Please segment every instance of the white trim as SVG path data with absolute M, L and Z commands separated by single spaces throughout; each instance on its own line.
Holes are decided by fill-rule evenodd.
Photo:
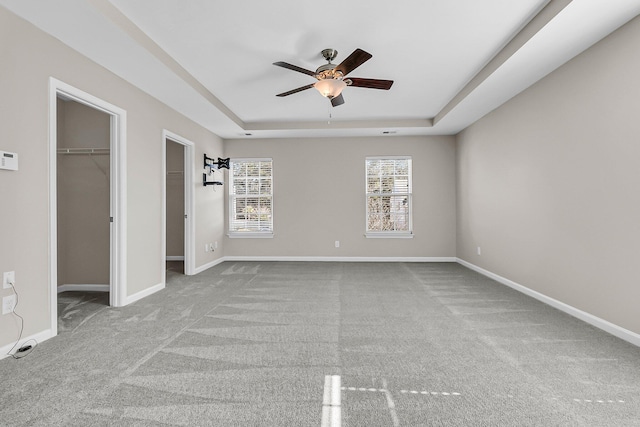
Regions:
M 145 289 L 132 295 L 127 297 L 125 301 L 125 305 L 133 303 L 141 299 L 160 291 L 165 288 L 165 283 L 161 283 Z
M 49 190 L 49 198 L 48 202 L 49 210 L 49 228 L 48 232 L 49 240 L 49 280 L 48 289 L 49 291 L 50 329 L 52 336 L 57 336 L 57 93 L 57 81 L 50 78 L 49 85 Z
M 230 232 L 226 235 L 230 238 L 272 238 L 274 237 L 274 233 L 270 232 L 249 232 L 233 231 L 235 232 Z
M 456 262 L 456 257 L 335 257 L 313 256 L 225 256 L 223 261 L 282 261 L 305 262 Z
M 126 182 L 126 110 L 120 108 L 50 76 L 49 81 L 49 230 L 49 278 L 50 330 L 53 337 L 57 334 L 57 214 L 57 96 L 75 101 L 108 114 L 110 118 L 110 216 L 114 219 L 110 226 L 110 305 L 116 307 L 124 305 L 127 288 L 127 251 Z
M 194 274 L 198 274 L 206 270 L 224 262 L 227 258 L 223 257 L 221 258 L 220 258 L 205 264 L 199 267 L 198 267 L 194 270 Z
M 390 156 L 366 156 L 365 160 L 407 160 L 405 159 L 411 160 L 412 156 L 410 155 L 394 155 Z
M 168 255 L 165 257 L 166 261 L 184 261 L 185 259 L 185 257 L 183 256 L 168 256 Z
M 112 224 L 112 246 L 111 251 L 114 262 L 112 262 L 111 271 L 110 305 L 116 307 L 123 306 L 127 291 L 127 167 L 127 151 L 126 147 L 127 137 L 127 120 L 126 111 L 107 103 L 112 110 L 111 123 L 112 128 L 111 135 L 111 171 L 112 181 L 111 186 L 112 202 L 111 207 L 114 220 Z
M 106 284 L 65 284 L 57 286 L 57 293 L 60 293 L 70 291 L 95 292 L 110 292 L 110 285 Z
M 20 340 L 17 345 L 14 341 L 0 348 L 0 360 L 10 356 L 8 353 L 13 347 L 13 354 L 28 341 L 35 340 L 39 344 L 57 335 L 50 329 L 45 330 L 29 336 L 20 338 Z
M 468 268 L 522 293 L 540 301 L 587 323 L 630 343 L 640 347 L 640 334 L 633 332 L 586 312 L 550 297 L 496 274 L 470 263 L 462 259 L 456 258 L 458 263 Z
M 412 233 L 405 233 L 383 232 L 368 232 L 363 235 L 367 238 L 372 238 L 403 239 L 412 239 L 415 235 Z
M 239 262 L 243 261 L 252 262 L 269 262 L 273 261 L 294 262 L 456 262 L 456 257 L 340 257 L 304 256 L 225 256 L 196 268 L 194 275 L 198 274 L 208 269 L 225 262 Z
M 249 162 L 268 161 L 273 161 L 273 157 L 237 157 L 233 158 L 234 157 L 230 158 L 230 161 L 244 161 Z
M 184 192 L 185 202 L 184 211 L 186 216 L 184 226 L 184 275 L 195 275 L 195 208 L 194 185 L 195 156 L 194 151 L 195 143 L 181 136 L 166 129 L 162 130 L 162 172 L 163 176 L 162 181 L 162 238 L 161 259 L 169 260 L 174 257 L 166 256 L 166 172 L 166 141 L 169 140 L 184 146 Z M 166 284 L 166 274 L 164 262 L 161 262 L 161 281 Z

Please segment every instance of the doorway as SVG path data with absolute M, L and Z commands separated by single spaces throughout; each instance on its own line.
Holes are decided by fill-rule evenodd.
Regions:
M 185 234 L 185 202 L 184 157 L 185 147 L 167 138 L 166 143 L 166 166 L 167 170 L 165 175 L 166 197 L 166 268 L 167 274 L 174 273 L 184 274 Z
M 90 315 L 102 306 L 108 306 L 110 289 L 110 163 L 110 116 L 106 113 L 59 95 L 57 101 L 57 271 L 58 311 L 59 315 L 58 330 L 65 330 Z
M 179 274 L 192 275 L 195 266 L 193 242 L 194 230 L 193 183 L 194 143 L 174 133 L 163 130 L 163 171 L 164 175 L 163 206 L 164 237 L 163 248 L 163 269 L 162 276 L 165 283 L 169 274 Z
M 101 293 L 100 297 L 90 300 L 101 301 L 103 306 L 126 306 L 125 253 L 126 242 L 125 191 L 125 159 L 126 111 L 51 77 L 49 99 L 50 114 L 49 121 L 49 173 L 50 259 L 49 263 L 51 328 L 52 337 L 58 334 L 58 292 L 82 292 Z

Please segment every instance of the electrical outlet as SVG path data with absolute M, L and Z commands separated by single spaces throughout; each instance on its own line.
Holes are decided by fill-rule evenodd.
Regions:
M 205 244 L 205 252 L 209 252 L 209 245 L 207 244 Z
M 336 240 L 335 243 L 335 248 L 339 248 L 340 246 L 340 241 Z
M 13 271 L 9 272 L 4 272 L 3 275 L 3 287 L 4 289 L 11 288 L 11 283 L 15 283 L 15 273 L 16 272 Z
M 13 312 L 16 304 L 16 295 L 11 295 L 2 298 L 2 314 L 8 314 Z
M 480 257 L 481 253 L 481 248 L 479 245 L 477 248 L 477 255 L 479 255 Z
M 218 241 L 214 242 L 214 249 L 217 249 L 218 247 L 218 242 L 216 242 Z

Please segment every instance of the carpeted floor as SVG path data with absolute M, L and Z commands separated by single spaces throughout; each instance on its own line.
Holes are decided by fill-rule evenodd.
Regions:
M 60 294 L 58 336 L 40 344 L 27 358 L 0 360 L 0 426 L 165 426 L 320 426 L 325 375 L 340 375 L 342 426 L 640 426 L 640 349 L 453 263 L 344 263 L 228 262 L 189 278 L 169 269 L 167 289 L 124 308 L 108 308 L 106 294 Z

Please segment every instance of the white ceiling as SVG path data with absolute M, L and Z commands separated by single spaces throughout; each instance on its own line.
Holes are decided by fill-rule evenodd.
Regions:
M 327 0 L 313 3 L 301 0 L 246 1 L 176 0 L 0 0 L 0 4 L 222 137 L 235 138 L 380 135 L 385 130 L 400 135 L 455 134 L 639 14 L 640 0 L 402 0 L 395 2 L 375 0 Z M 319 51 L 330 47 L 340 52 L 334 63 L 339 63 L 358 47 L 374 56 L 349 76 L 395 80 L 390 91 L 349 87 L 344 90 L 345 104 L 334 108 L 314 88 L 279 99 L 276 94 L 314 82 L 313 77 L 271 65 L 280 60 L 312 70 L 325 63 Z

